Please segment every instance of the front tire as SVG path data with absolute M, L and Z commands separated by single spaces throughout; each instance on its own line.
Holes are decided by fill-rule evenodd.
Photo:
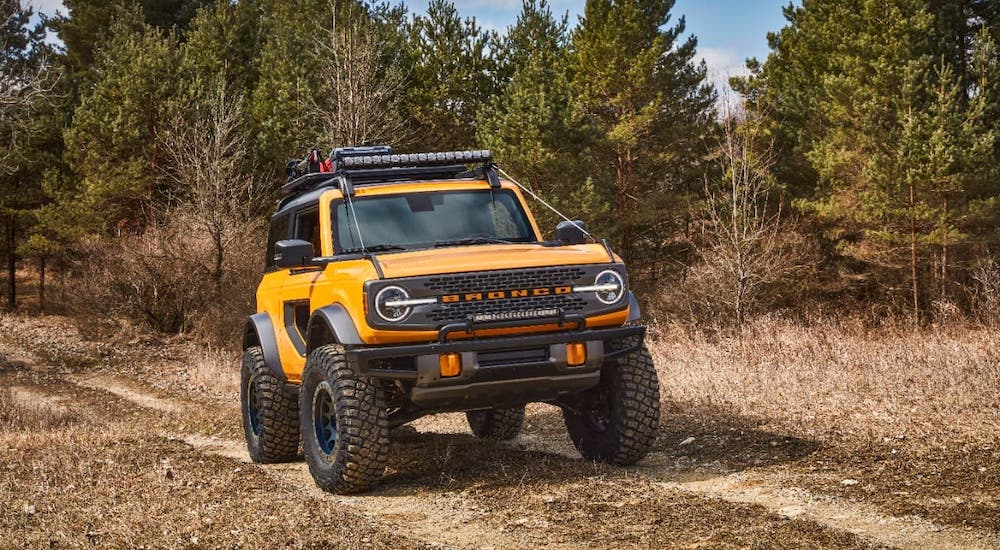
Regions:
M 644 343 L 640 341 L 638 347 L 632 351 L 608 360 L 604 363 L 600 385 L 577 396 L 569 407 L 563 407 L 564 421 L 573 444 L 585 459 L 623 466 L 630 465 L 645 457 L 654 442 L 659 425 L 660 413 L 658 378 L 650 355 Z M 636 346 L 636 339 L 611 342 L 610 351 Z
M 474 436 L 479 439 L 508 440 L 515 438 L 520 432 L 525 418 L 525 407 L 521 407 L 478 410 L 466 412 L 467 419 Z
M 294 461 L 297 457 L 299 442 L 298 392 L 275 375 L 265 363 L 262 348 L 252 347 L 244 351 L 241 372 L 241 406 L 244 430 L 250 457 L 255 463 L 273 463 Z
M 383 390 L 369 380 L 356 377 L 346 362 L 342 346 L 328 345 L 314 350 L 309 356 L 303 373 L 300 387 L 299 414 L 304 455 L 313 478 L 320 488 L 331 493 L 346 494 L 361 492 L 371 488 L 384 473 L 389 443 L 389 426 Z

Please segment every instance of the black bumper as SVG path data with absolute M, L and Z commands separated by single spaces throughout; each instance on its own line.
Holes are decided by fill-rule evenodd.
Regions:
M 636 325 L 603 329 L 587 329 L 553 332 L 510 337 L 463 339 L 422 344 L 351 348 L 346 353 L 348 362 L 358 376 L 412 382 L 410 400 L 419 408 L 431 410 L 464 410 L 477 408 L 513 406 L 535 401 L 548 401 L 595 386 L 599 382 L 601 366 L 606 358 L 632 350 L 617 348 L 610 352 L 605 342 L 631 337 L 644 337 L 645 327 Z M 458 377 L 441 378 L 439 370 L 439 354 L 458 353 L 462 355 L 462 372 Z M 572 367 L 567 364 L 565 343 L 585 342 L 587 350 L 587 359 L 584 365 Z

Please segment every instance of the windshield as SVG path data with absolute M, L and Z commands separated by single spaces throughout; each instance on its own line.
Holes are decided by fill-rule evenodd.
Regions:
M 359 250 L 362 246 L 356 230 L 359 225 L 365 247 L 386 250 L 397 248 L 409 249 L 496 242 L 532 242 L 536 240 L 529 222 L 516 196 L 510 191 L 475 190 L 471 191 L 452 191 L 353 198 L 355 219 L 351 217 L 346 201 L 341 201 L 332 209 L 335 245 L 339 253 Z

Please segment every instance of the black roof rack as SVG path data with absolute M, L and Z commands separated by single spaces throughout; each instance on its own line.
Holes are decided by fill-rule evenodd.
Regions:
M 394 154 L 389 146 L 367 146 L 338 148 L 331 151 L 328 162 L 318 162 L 315 149 L 310 151 L 305 159 L 289 161 L 285 166 L 290 180 L 281 187 L 282 194 L 287 196 L 279 202 L 279 208 L 291 201 L 295 196 L 324 187 L 338 186 L 346 195 L 353 195 L 356 186 L 390 182 L 423 181 L 435 179 L 484 178 L 496 189 L 501 185 L 490 151 L 486 150 L 401 154 Z M 475 170 L 468 171 L 469 164 L 480 164 Z

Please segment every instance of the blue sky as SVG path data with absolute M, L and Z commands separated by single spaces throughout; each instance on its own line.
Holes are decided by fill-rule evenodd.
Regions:
M 677 0 L 672 13 L 674 20 L 684 14 L 687 25 L 687 34 L 694 34 L 699 40 L 698 56 L 707 62 L 713 82 L 725 82 L 726 76 L 743 72 L 743 60 L 750 57 L 766 58 L 768 51 L 766 40 L 767 32 L 780 29 L 785 23 L 781 8 L 791 0 Z M 462 17 L 475 17 L 482 27 L 502 31 L 514 22 L 521 6 L 521 0 L 454 0 Z M 584 0 L 549 0 L 556 14 L 569 13 L 571 26 L 575 24 L 583 8 Z M 41 11 L 51 14 L 62 7 L 62 0 L 30 0 L 31 4 Z M 426 5 L 424 1 L 404 0 L 411 10 L 422 11 Z

